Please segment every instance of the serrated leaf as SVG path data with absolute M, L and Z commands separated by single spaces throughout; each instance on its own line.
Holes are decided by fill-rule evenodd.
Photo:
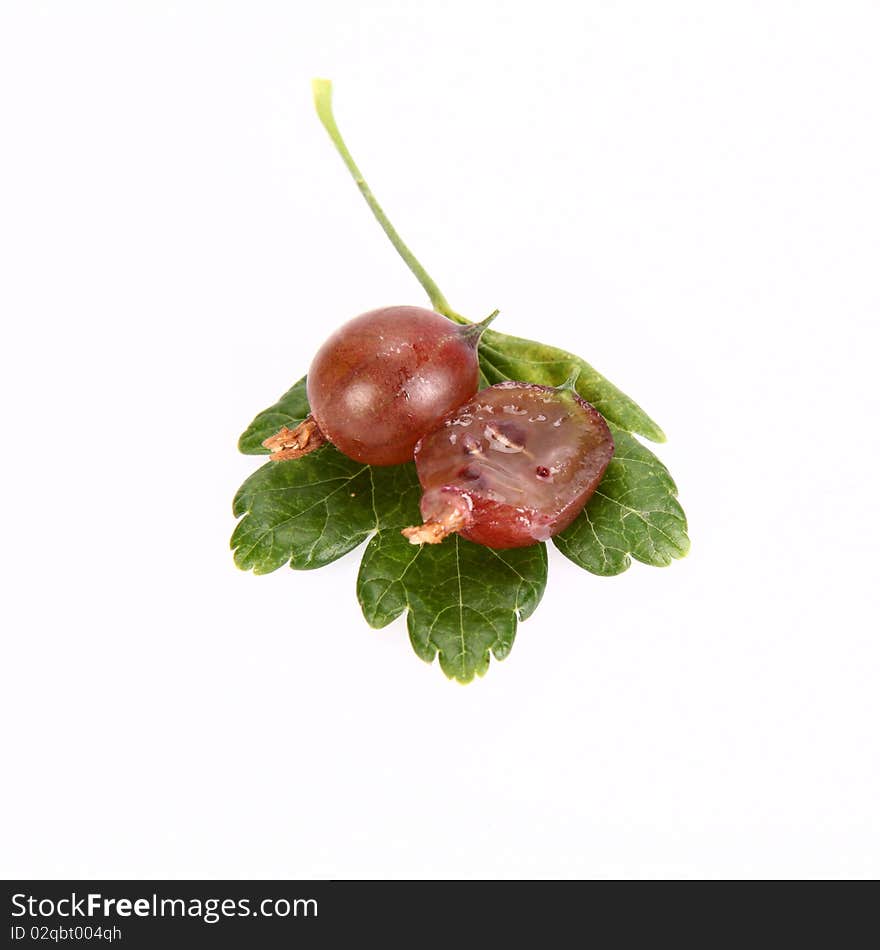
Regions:
M 239 438 L 238 447 L 241 453 L 251 455 L 268 455 L 270 451 L 262 446 L 262 442 L 276 433 L 283 427 L 294 428 L 310 414 L 306 393 L 306 376 L 297 382 L 271 406 L 258 414 Z
M 325 447 L 299 460 L 265 464 L 244 482 L 234 498 L 233 513 L 242 519 L 236 527 L 231 540 L 236 566 L 260 574 L 269 573 L 289 562 L 293 568 L 310 569 L 323 566 L 339 558 L 364 540 L 376 525 L 369 468 L 346 458 L 331 447 Z
M 487 671 L 492 653 L 498 661 L 509 655 L 519 620 L 525 620 L 539 604 L 546 584 L 547 558 L 544 544 L 506 551 L 494 551 L 454 536 L 438 545 L 413 546 L 401 535 L 397 526 L 379 532 L 370 542 L 363 557 L 358 578 L 358 597 L 366 620 L 372 627 L 383 627 L 406 611 L 410 641 L 417 655 L 431 663 L 437 655 L 445 675 L 466 684 Z
M 610 424 L 615 443 L 615 453 L 596 492 L 573 524 L 553 539 L 555 546 L 570 560 L 594 574 L 607 576 L 621 573 L 629 567 L 632 558 L 649 565 L 664 566 L 685 555 L 689 548 L 686 517 L 676 498 L 677 489 L 668 471 L 656 456 L 629 434 Z
M 485 376 L 493 383 L 508 379 L 558 386 L 569 377 L 574 368 L 581 370 L 575 385 L 578 393 L 601 412 L 606 419 L 624 430 L 638 434 L 656 442 L 666 441 L 663 431 L 637 404 L 581 358 L 558 348 L 486 329 L 482 337 L 479 348 L 480 364 Z
M 233 507 L 235 516 L 242 517 L 231 538 L 235 561 L 240 568 L 262 574 L 271 572 L 288 563 L 295 569 L 314 569 L 332 562 L 359 545 L 380 526 L 382 518 L 393 515 L 403 503 L 414 479 L 411 466 L 373 468 L 351 460 L 329 445 L 295 461 L 269 462 L 248 478 L 236 494 Z

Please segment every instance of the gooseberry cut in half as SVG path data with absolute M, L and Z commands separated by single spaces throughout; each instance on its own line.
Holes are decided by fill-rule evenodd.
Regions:
M 412 543 L 438 543 L 454 531 L 471 541 L 497 549 L 521 547 L 547 540 L 567 527 L 580 512 L 600 482 L 615 449 L 611 433 L 602 415 L 576 393 L 571 382 L 558 388 L 509 380 L 484 389 L 463 405 L 448 415 L 436 429 L 422 438 L 415 447 L 415 462 L 423 493 L 420 506 L 424 524 L 403 530 Z

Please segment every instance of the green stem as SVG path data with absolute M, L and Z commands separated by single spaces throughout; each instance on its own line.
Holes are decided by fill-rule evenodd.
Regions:
M 319 118 L 353 178 L 362 195 L 392 244 L 427 293 L 433 307 L 436 311 L 460 323 L 470 322 L 453 311 L 437 285 L 407 246 L 387 217 L 370 189 L 341 136 L 332 111 L 332 84 L 330 80 L 322 79 L 313 79 L 312 84 L 315 105 Z

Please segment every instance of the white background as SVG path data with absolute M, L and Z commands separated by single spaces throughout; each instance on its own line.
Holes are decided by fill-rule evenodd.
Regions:
M 3 874 L 7 876 L 214 877 L 875 876 L 880 874 L 877 585 L 877 427 L 880 13 L 872 2 L 335 3 L 4 3 L 0 17 L 3 490 Z M 376 194 L 457 309 L 477 317 L 501 307 L 497 329 L 553 342 L 582 355 L 647 407 L 670 437 L 657 451 L 676 477 L 691 524 L 692 555 L 664 570 L 639 566 L 612 580 L 585 574 L 553 551 L 544 603 L 520 629 L 511 656 L 467 688 L 412 654 L 402 619 L 380 632 L 363 622 L 354 594 L 357 554 L 315 573 L 241 574 L 231 564 L 231 496 L 257 462 L 235 454 L 238 431 L 306 369 L 314 349 L 341 321 L 380 304 L 426 302 L 368 213 L 311 110 L 311 76 L 334 78 L 338 119 Z

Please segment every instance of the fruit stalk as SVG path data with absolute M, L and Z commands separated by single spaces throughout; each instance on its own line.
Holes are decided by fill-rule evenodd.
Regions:
M 332 81 L 325 79 L 313 79 L 312 84 L 315 107 L 320 120 L 370 209 L 392 244 L 426 292 L 435 311 L 459 323 L 470 322 L 452 309 L 443 293 L 403 240 L 382 209 L 351 154 L 339 130 L 332 110 Z

